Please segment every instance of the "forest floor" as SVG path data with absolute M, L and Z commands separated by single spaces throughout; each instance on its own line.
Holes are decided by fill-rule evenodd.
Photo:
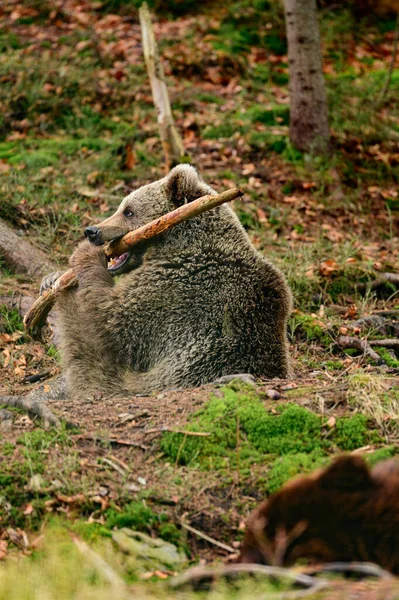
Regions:
M 379 360 L 338 344 L 341 335 L 372 341 L 399 336 L 399 291 L 383 274 L 399 272 L 398 243 L 399 120 L 398 116 L 399 64 L 395 65 L 388 94 L 379 102 L 392 52 L 395 21 L 386 17 L 362 18 L 347 9 L 321 9 L 321 26 L 332 135 L 331 153 L 325 158 L 299 153 L 288 142 L 289 105 L 287 59 L 283 17 L 279 2 L 208 3 L 200 14 L 169 15 L 160 10 L 155 28 L 164 62 L 174 115 L 186 149 L 205 180 L 218 191 L 240 185 L 246 196 L 233 206 L 256 247 L 283 269 L 293 290 L 295 305 L 289 328 L 294 375 L 288 380 L 174 391 L 148 397 L 51 403 L 51 409 L 64 420 L 61 430 L 45 430 L 40 422 L 17 411 L 0 422 L 0 599 L 77 598 L 170 597 L 244 598 L 282 592 L 277 584 L 246 580 L 242 585 L 221 582 L 210 592 L 173 591 L 167 586 L 173 575 L 193 563 L 229 560 L 238 552 L 249 510 L 295 474 L 310 472 L 344 450 L 364 455 L 370 464 L 399 452 L 399 352 L 373 345 Z M 29 241 L 43 249 L 62 269 L 86 225 L 109 216 L 126 193 L 164 175 L 163 158 L 149 84 L 142 57 L 137 9 L 118 0 L 99 2 L 60 0 L 54 2 L 5 0 L 0 8 L 0 217 Z M 45 346 L 26 338 L 19 312 L 0 305 L 0 395 L 26 393 L 35 387 L 25 379 L 35 374 L 60 372 L 58 351 L 50 339 Z M 396 598 L 399 584 L 385 581 L 353 581 L 336 578 L 317 598 Z M 37 296 L 40 279 L 13 274 L 0 262 L 0 296 Z M 167 544 L 148 548 L 148 539 L 135 540 L 132 530 L 142 532 Z M 184 3 L 168 3 L 171 11 Z

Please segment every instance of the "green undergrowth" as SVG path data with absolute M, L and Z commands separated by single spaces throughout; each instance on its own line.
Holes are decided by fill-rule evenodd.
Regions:
M 134 502 L 131 495 L 122 494 L 116 502 L 110 502 L 103 512 L 103 523 L 87 522 L 88 517 L 99 508 L 98 500 L 93 499 L 93 494 L 87 493 L 89 484 L 84 475 L 77 478 L 80 471 L 79 457 L 73 446 L 73 434 L 66 430 L 49 430 L 35 429 L 22 435 L 13 443 L 0 439 L 0 520 L 3 527 L 19 527 L 32 532 L 37 531 L 45 521 L 51 520 L 58 511 L 67 512 L 74 520 L 68 520 L 68 527 L 87 541 L 92 541 L 100 537 L 109 537 L 114 529 L 127 528 L 160 538 L 184 550 L 185 546 L 181 537 L 180 531 L 168 514 L 162 508 L 154 509 L 145 502 L 145 493 L 136 496 Z M 75 509 L 71 512 L 64 509 L 70 505 Z M 91 481 L 91 486 L 96 487 L 96 483 Z
M 140 556 L 131 551 L 137 545 L 133 540 L 133 546 L 129 547 L 130 540 L 122 532 L 114 538 L 100 536 L 95 539 L 89 539 L 81 534 L 79 527 L 72 527 L 61 518 L 50 520 L 43 529 L 42 543 L 29 556 L 19 556 L 14 549 L 8 549 L 14 557 L 0 563 L 0 600 L 40 600 L 56 598 L 60 600 L 126 600 L 135 597 L 145 600 L 154 598 L 192 600 L 199 598 L 210 598 L 222 600 L 250 600 L 260 594 L 264 597 L 292 589 L 290 580 L 270 580 L 266 578 L 255 579 L 245 575 L 234 578 L 234 582 L 226 580 L 213 582 L 211 591 L 197 591 L 188 586 L 174 589 L 169 585 L 171 576 L 187 568 L 187 561 L 183 560 L 171 568 L 162 559 L 162 555 L 176 557 L 171 547 L 150 547 L 150 555 L 144 556 L 146 539 L 141 542 L 143 551 Z
M 17 309 L 9 309 L 4 305 L 0 305 L 0 333 L 5 333 L 12 334 L 15 332 L 20 332 L 24 331 L 24 327 L 22 317 Z
M 161 449 L 174 463 L 204 470 L 221 470 L 238 469 L 244 476 L 249 474 L 252 465 L 264 465 L 265 473 L 259 482 L 260 488 L 268 492 L 275 491 L 292 476 L 298 473 L 305 473 L 325 464 L 332 453 L 354 450 L 367 444 L 380 441 L 379 433 L 370 427 L 368 419 L 360 414 L 337 418 L 334 428 L 330 430 L 326 425 L 326 419 L 299 405 L 290 403 L 270 406 L 252 389 L 237 388 L 233 385 L 224 388 L 220 397 L 213 395 L 204 407 L 190 417 L 185 431 L 207 434 L 202 436 L 170 432 L 164 433 L 161 443 Z

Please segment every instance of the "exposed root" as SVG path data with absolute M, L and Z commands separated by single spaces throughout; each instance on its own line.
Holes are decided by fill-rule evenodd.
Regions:
M 369 340 L 368 342 L 370 346 L 377 347 L 381 347 L 390 349 L 399 350 L 399 339 L 378 339 L 376 340 Z
M 366 283 L 360 283 L 356 286 L 359 291 L 368 291 L 374 290 L 383 285 L 387 284 L 391 284 L 395 285 L 399 287 L 399 274 L 388 272 L 380 273 L 375 279 L 370 281 Z
M 354 337 L 346 336 L 340 336 L 337 341 L 339 346 L 344 349 L 356 349 L 362 352 L 364 356 L 368 357 L 372 360 L 378 365 L 386 365 L 385 361 L 381 358 L 379 354 L 372 349 L 369 341 L 359 339 Z
M 380 314 L 373 315 L 361 318 L 355 321 L 350 324 L 351 329 L 365 329 L 372 330 L 377 333 L 388 337 L 393 335 L 394 337 L 399 336 L 399 323 L 390 319 Z

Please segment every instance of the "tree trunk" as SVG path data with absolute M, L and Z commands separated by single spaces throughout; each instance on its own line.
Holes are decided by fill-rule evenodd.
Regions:
M 305 151 L 324 152 L 327 148 L 330 135 L 328 126 L 327 103 L 322 66 L 321 44 L 317 17 L 316 0 L 284 0 L 288 49 L 290 85 L 290 140 L 298 149 Z
M 139 10 L 139 15 L 142 34 L 142 43 L 144 56 L 147 70 L 149 77 L 154 103 L 158 112 L 158 124 L 165 157 L 166 173 L 174 166 L 184 161 L 186 155 L 184 149 L 182 141 L 174 123 L 165 78 L 164 71 L 153 29 L 148 5 L 144 1 Z
M 26 238 L 15 233 L 4 221 L 0 220 L 0 257 L 8 268 L 16 273 L 26 274 L 32 276 L 44 275 L 56 269 L 46 254 L 31 244 Z

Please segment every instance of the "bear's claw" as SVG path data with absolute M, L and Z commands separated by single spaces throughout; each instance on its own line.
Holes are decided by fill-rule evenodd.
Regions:
M 46 290 L 51 289 L 57 280 L 62 274 L 64 272 L 60 271 L 56 271 L 56 272 L 51 273 L 43 278 L 40 285 L 40 295 L 42 295 Z

